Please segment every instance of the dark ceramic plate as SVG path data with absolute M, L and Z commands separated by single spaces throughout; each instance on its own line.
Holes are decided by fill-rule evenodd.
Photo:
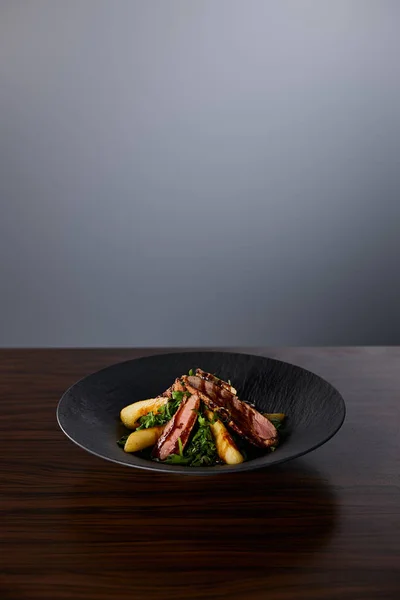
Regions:
M 170 473 L 207 475 L 255 469 L 283 462 L 303 455 L 327 442 L 341 428 L 345 415 L 345 404 L 339 392 L 323 379 L 314 374 L 299 367 L 276 360 L 254 355 L 220 352 L 184 352 L 151 356 L 114 365 L 88 376 L 75 384 L 65 392 L 58 405 L 57 416 L 60 427 L 71 440 L 86 450 L 102 458 L 132 467 Z M 157 396 L 170 386 L 175 378 L 197 367 L 216 374 L 226 380 L 230 379 L 237 390 L 240 398 L 254 403 L 257 409 L 263 412 L 283 412 L 287 414 L 284 439 L 276 451 L 234 466 L 222 465 L 211 467 L 192 467 L 162 464 L 126 453 L 116 443 L 117 439 L 127 431 L 119 421 L 119 413 L 123 407 L 136 401 Z

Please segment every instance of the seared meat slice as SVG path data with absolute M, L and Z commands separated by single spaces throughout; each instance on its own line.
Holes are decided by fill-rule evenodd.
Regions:
M 228 390 L 229 391 L 234 394 L 236 394 L 236 391 L 234 387 L 227 382 L 221 379 L 210 373 L 204 371 L 200 369 L 196 369 L 196 375 L 202 379 L 210 381 L 223 388 Z
M 179 407 L 177 411 L 172 418 L 167 424 L 153 451 L 153 456 L 161 460 L 165 460 L 168 456 L 179 452 L 179 437 L 184 449 L 197 418 L 197 412 L 200 407 L 200 398 L 196 391 L 189 397 L 185 397 Z
M 212 381 L 196 376 L 184 376 L 182 379 L 189 392 L 193 393 L 198 392 L 202 401 L 224 421 L 234 430 L 254 445 L 261 447 L 270 447 L 276 445 L 278 441 L 278 432 L 272 423 L 254 408 L 250 405 L 242 401 L 228 390 Z

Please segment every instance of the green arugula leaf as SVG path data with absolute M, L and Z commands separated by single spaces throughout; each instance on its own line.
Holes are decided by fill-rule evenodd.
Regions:
M 172 391 L 172 399 L 162 406 L 155 412 L 150 412 L 143 416 L 139 420 L 139 426 L 137 430 L 147 429 L 151 427 L 160 426 L 166 424 L 174 415 L 182 401 L 184 396 L 185 392 L 178 392 Z
M 172 454 L 163 461 L 161 461 L 167 464 L 173 464 L 188 465 L 189 463 L 189 459 L 179 455 L 180 454 Z
M 200 427 L 204 427 L 208 426 L 208 421 L 205 416 L 204 416 L 200 413 L 198 416 L 198 422 Z
M 274 425 L 277 430 L 281 429 L 283 425 L 282 421 L 274 420 L 276 419 L 271 419 L 270 422 Z
M 124 448 L 127 440 L 130 434 L 127 434 L 123 436 L 117 441 L 118 446 L 121 446 L 119 447 Z

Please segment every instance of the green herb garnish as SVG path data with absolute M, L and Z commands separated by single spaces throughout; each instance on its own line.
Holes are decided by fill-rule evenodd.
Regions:
M 193 376 L 194 374 L 194 370 L 192 369 L 190 369 L 188 373 L 190 375 L 188 376 Z
M 216 448 L 210 426 L 210 424 L 204 415 L 199 415 L 198 420 L 198 428 L 189 445 L 186 453 L 190 460 L 189 464 L 192 466 L 210 466 L 214 464 L 218 458 Z
M 169 464 L 175 464 L 188 465 L 190 460 L 189 458 L 184 456 L 183 449 L 183 445 L 180 437 L 179 436 L 178 440 L 179 454 L 174 454 L 169 456 L 164 462 L 168 463 Z
M 130 434 L 127 434 L 123 436 L 117 441 L 118 446 L 121 446 L 119 447 L 124 448 L 127 440 Z
M 185 457 L 178 454 L 172 454 L 164 461 L 162 462 L 169 464 L 189 465 L 190 463 L 189 458 L 185 458 Z
M 172 399 L 162 406 L 155 412 L 150 412 L 139 419 L 139 426 L 135 431 L 166 424 L 173 416 L 177 410 L 183 399 L 185 392 L 173 391 L 172 394 Z

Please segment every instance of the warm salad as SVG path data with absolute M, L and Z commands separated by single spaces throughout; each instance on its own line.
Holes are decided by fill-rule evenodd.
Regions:
M 251 448 L 261 451 L 274 451 L 279 443 L 279 431 L 285 418 L 284 414 L 276 413 L 272 414 L 260 413 L 250 404 L 238 398 L 236 389 L 230 383 L 200 369 L 178 378 L 160 397 L 139 401 L 125 407 L 120 414 L 121 420 L 126 428 L 134 431 L 120 438 L 118 444 L 128 453 L 140 453 L 148 458 L 170 464 L 177 464 L 191 466 L 212 466 L 218 464 L 239 464 L 252 455 Z

